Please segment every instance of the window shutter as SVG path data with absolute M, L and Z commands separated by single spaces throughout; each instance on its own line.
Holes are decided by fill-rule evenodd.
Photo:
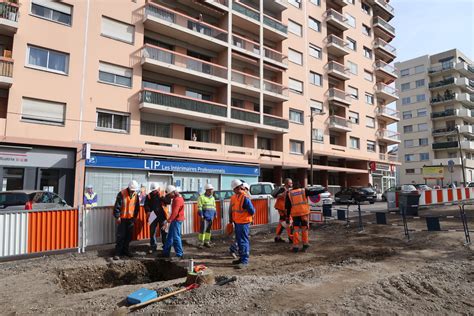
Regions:
M 49 0 L 33 0 L 32 2 L 34 3 L 48 8 L 54 10 L 70 15 L 72 14 L 72 7 L 66 4 L 61 3 L 57 1 Z
M 102 23 L 101 34 L 130 43 L 133 43 L 134 39 L 134 26 L 111 19 L 106 17 L 102 17 Z
M 100 62 L 99 66 L 99 70 L 105 72 L 113 74 L 130 78 L 132 77 L 132 69 L 114 65 L 108 63 Z
M 23 98 L 22 107 L 22 118 L 35 120 L 42 121 L 46 121 L 64 124 L 65 105 L 64 103 L 60 103 L 48 101 L 32 99 L 27 98 Z

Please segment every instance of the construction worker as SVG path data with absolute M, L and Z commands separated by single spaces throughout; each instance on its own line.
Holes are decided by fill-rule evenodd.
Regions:
M 291 225 L 287 224 L 288 220 L 288 216 L 285 205 L 286 198 L 287 192 L 292 189 L 293 184 L 292 179 L 286 178 L 282 187 L 272 194 L 276 201 L 274 207 L 278 212 L 280 217 L 278 225 L 276 229 L 276 233 L 275 242 L 279 243 L 285 242 L 281 237 L 284 228 L 286 229 L 288 237 L 289 242 L 292 243 L 292 238 Z
M 171 199 L 168 198 L 162 195 L 160 191 L 160 187 L 155 183 L 151 183 L 150 188 L 151 192 L 146 196 L 145 201 L 144 207 L 147 214 L 149 220 L 151 215 L 155 219 L 150 223 L 149 221 L 150 229 L 150 250 L 147 252 L 152 253 L 157 251 L 157 245 L 156 232 L 159 226 L 162 242 L 162 246 L 163 248 L 166 242 L 167 234 L 164 228 L 168 217 L 166 206 L 171 203 Z
M 138 188 L 138 183 L 134 179 L 129 183 L 128 187 L 119 192 L 116 198 L 114 209 L 114 216 L 116 219 L 117 226 L 116 233 L 116 243 L 114 260 L 118 260 L 120 256 L 124 256 L 133 257 L 129 250 L 129 244 L 132 238 L 133 230 L 135 221 L 139 213 L 140 206 L 137 192 Z
M 285 202 L 285 206 L 287 211 L 287 217 L 286 222 L 289 226 L 290 215 L 293 221 L 294 232 L 293 233 L 293 247 L 292 249 L 295 253 L 299 251 L 299 235 L 301 229 L 302 241 L 303 245 L 302 250 L 304 253 L 309 247 L 309 240 L 308 236 L 310 207 L 308 201 L 308 196 L 315 196 L 326 191 L 324 190 L 310 190 L 299 187 L 298 183 L 292 189 L 288 191 Z
M 214 186 L 209 183 L 205 185 L 205 193 L 201 194 L 198 199 L 198 214 L 200 218 L 200 231 L 198 236 L 199 248 L 205 247 L 210 248 L 211 246 L 210 242 L 211 238 L 211 229 L 213 221 L 217 215 L 216 210 L 216 203 L 213 194 Z
M 93 192 L 93 186 L 90 184 L 86 186 L 86 191 L 84 194 L 83 203 L 86 208 L 97 207 L 98 205 L 98 197 L 97 193 Z
M 235 179 L 231 181 L 231 187 L 235 193 L 231 197 L 230 205 L 229 209 L 230 213 L 230 220 L 234 225 L 234 227 L 240 258 L 231 262 L 237 265 L 236 268 L 243 269 L 248 266 L 250 251 L 250 242 L 249 238 L 250 228 L 250 224 L 252 221 L 252 217 L 255 213 L 255 209 L 251 202 L 250 198 L 245 194 L 242 181 Z
M 163 251 L 162 256 L 169 259 L 170 255 L 171 247 L 173 247 L 175 251 L 177 257 L 181 259 L 183 258 L 183 252 L 181 236 L 181 232 L 182 224 L 185 218 L 184 215 L 184 199 L 179 193 L 176 187 L 169 184 L 166 191 L 168 198 L 172 199 L 171 206 L 172 210 L 166 225 L 169 225 L 168 233 L 166 242 Z
M 237 241 L 233 241 L 230 246 L 229 249 L 229 251 L 231 255 L 234 259 L 238 259 L 239 250 Z M 242 186 L 244 194 L 249 198 L 251 197 L 249 191 L 250 187 L 248 183 L 244 182 L 243 180 L 239 180 L 242 182 Z

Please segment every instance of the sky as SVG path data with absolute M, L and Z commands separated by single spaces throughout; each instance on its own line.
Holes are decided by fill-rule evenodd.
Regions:
M 410 59 L 428 54 L 431 55 L 451 49 L 457 48 L 473 61 L 474 59 L 474 0 L 391 0 L 389 4 L 395 8 L 395 16 L 389 23 L 396 28 L 396 37 L 390 44 L 397 48 L 397 58 L 395 62 Z

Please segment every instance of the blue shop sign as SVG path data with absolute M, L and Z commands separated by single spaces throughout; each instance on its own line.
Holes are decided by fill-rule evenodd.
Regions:
M 260 176 L 260 170 L 258 166 L 233 165 L 227 164 L 217 164 L 179 161 L 175 161 L 156 159 L 152 159 L 128 157 L 121 157 L 101 155 L 92 155 L 91 158 L 86 160 L 86 167 L 102 167 L 128 169 L 137 169 L 155 171 L 178 172 L 200 173 L 215 174 L 230 174 L 235 175 Z

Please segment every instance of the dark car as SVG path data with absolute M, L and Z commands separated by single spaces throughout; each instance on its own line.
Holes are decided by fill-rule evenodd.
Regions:
M 233 194 L 233 191 L 231 190 L 222 190 L 220 191 L 214 191 L 214 196 L 215 200 L 223 200 L 230 199 Z
M 51 192 L 27 190 L 16 190 L 10 191 L 0 192 L 0 211 L 19 210 L 51 209 L 58 209 L 71 208 L 61 197 L 56 194 Z
M 387 193 L 390 192 L 394 192 L 399 191 L 401 190 L 401 186 L 395 186 L 397 187 L 393 186 L 395 187 L 391 187 L 383 192 L 382 195 L 382 201 L 387 201 Z
M 376 192 L 370 187 L 350 187 L 348 188 L 344 188 L 340 191 L 335 194 L 335 200 L 337 203 L 348 204 L 354 204 L 358 202 L 369 202 L 370 204 L 374 204 L 376 199 Z
M 182 191 L 184 192 L 180 192 L 180 194 L 183 198 L 185 202 L 190 201 L 197 201 L 199 197 L 199 193 L 195 191 Z

